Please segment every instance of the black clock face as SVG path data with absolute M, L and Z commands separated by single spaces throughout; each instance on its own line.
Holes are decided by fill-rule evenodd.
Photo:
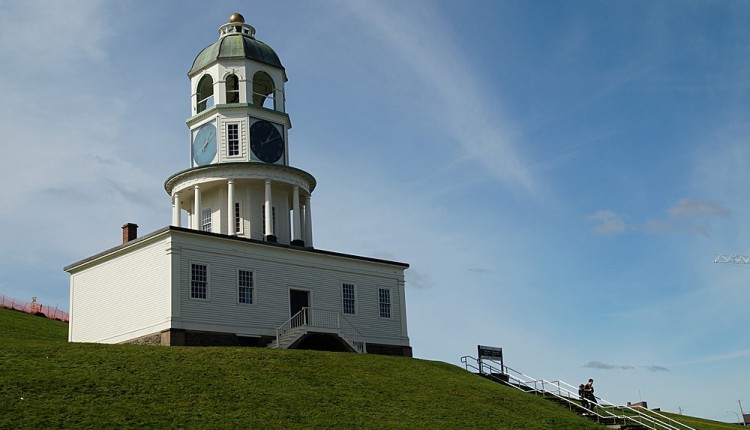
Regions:
M 275 163 L 280 159 L 284 151 L 284 143 L 283 138 L 276 126 L 269 122 L 264 120 L 259 120 L 250 127 L 250 142 L 251 150 L 259 160 L 268 163 Z

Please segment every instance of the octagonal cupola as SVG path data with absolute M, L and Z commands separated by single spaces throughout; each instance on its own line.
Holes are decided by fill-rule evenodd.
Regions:
M 191 150 L 191 159 L 193 167 L 217 163 L 245 161 L 256 161 L 288 165 L 287 133 L 292 124 L 285 110 L 284 85 L 287 79 L 285 70 L 278 56 L 271 47 L 255 38 L 255 27 L 245 23 L 242 15 L 235 13 L 230 17 L 229 22 L 220 27 L 218 40 L 205 48 L 197 55 L 188 74 L 191 85 L 191 116 L 187 121 L 194 144 Z M 252 142 L 248 135 L 253 132 L 264 137 L 259 142 Z M 222 127 L 229 122 L 233 123 L 231 127 Z
M 310 196 L 315 186 L 315 179 L 308 173 L 290 166 L 288 137 L 291 121 L 285 110 L 284 85 L 287 79 L 284 67 L 271 47 L 255 38 L 256 28 L 245 23 L 243 15 L 233 14 L 227 23 L 220 26 L 218 40 L 201 50 L 196 57 L 188 74 L 191 92 L 191 115 L 188 119 L 190 168 L 169 177 L 164 188 L 173 198 L 173 225 L 181 226 L 183 211 L 187 212 L 189 227 L 216 233 L 242 236 L 298 245 L 311 246 Z

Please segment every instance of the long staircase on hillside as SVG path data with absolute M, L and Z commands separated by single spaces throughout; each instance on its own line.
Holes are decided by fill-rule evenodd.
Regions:
M 618 406 L 599 397 L 596 397 L 597 403 L 593 408 L 585 408 L 579 398 L 578 388 L 563 381 L 549 381 L 531 377 L 495 361 L 486 359 L 479 359 L 469 356 L 465 356 L 460 359 L 467 370 L 494 381 L 547 399 L 567 408 L 573 412 L 611 428 L 623 430 L 638 430 L 642 429 L 663 430 L 696 430 L 691 427 L 654 411 L 638 407 Z
M 276 330 L 276 339 L 268 347 L 284 349 L 292 348 L 306 337 L 312 334 L 334 336 L 350 351 L 360 353 L 367 353 L 365 338 L 345 316 L 336 311 L 308 307 L 304 307 Z

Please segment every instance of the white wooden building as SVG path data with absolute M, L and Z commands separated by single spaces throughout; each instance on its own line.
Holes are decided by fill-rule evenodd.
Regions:
M 138 238 L 136 224 L 123 225 L 123 244 L 65 267 L 71 276 L 69 340 L 73 342 L 142 343 L 169 345 L 239 345 L 336 350 L 412 356 L 407 331 L 403 274 L 409 264 L 315 249 L 313 245 L 311 197 L 317 183 L 312 175 L 290 165 L 288 132 L 292 125 L 284 103 L 286 72 L 274 50 L 255 38 L 255 29 L 236 13 L 219 30 L 219 40 L 198 53 L 190 72 L 192 116 L 186 121 L 189 129 L 190 168 L 172 175 L 164 184 L 173 204 L 171 225 Z

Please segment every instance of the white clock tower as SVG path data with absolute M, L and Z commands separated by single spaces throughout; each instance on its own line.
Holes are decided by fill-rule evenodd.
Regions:
M 255 38 L 255 29 L 236 13 L 219 30 L 219 40 L 199 52 L 188 74 L 191 88 L 191 116 L 187 119 L 190 167 L 169 177 L 163 185 L 173 201 L 172 224 L 139 237 L 136 223 L 124 224 L 121 244 L 64 267 L 70 274 L 70 310 L 69 341 L 84 342 L 174 345 L 213 345 L 311 349 L 411 356 L 406 317 L 405 278 L 406 263 L 313 248 L 310 197 L 317 183 L 312 175 L 290 165 L 288 131 L 292 124 L 285 110 L 284 89 L 287 74 L 274 50 Z
M 219 30 L 219 40 L 199 52 L 189 72 L 192 116 L 186 121 L 191 133 L 189 148 L 191 167 L 168 178 L 164 187 L 173 200 L 172 226 L 182 227 L 183 211 L 187 212 L 187 228 L 299 246 L 312 247 L 312 233 L 310 196 L 317 183 L 312 175 L 289 165 L 288 131 L 291 127 L 290 117 L 285 111 L 284 84 L 287 80 L 285 70 L 276 54 L 269 46 L 255 38 L 255 28 L 245 23 L 242 15 L 235 13 Z

